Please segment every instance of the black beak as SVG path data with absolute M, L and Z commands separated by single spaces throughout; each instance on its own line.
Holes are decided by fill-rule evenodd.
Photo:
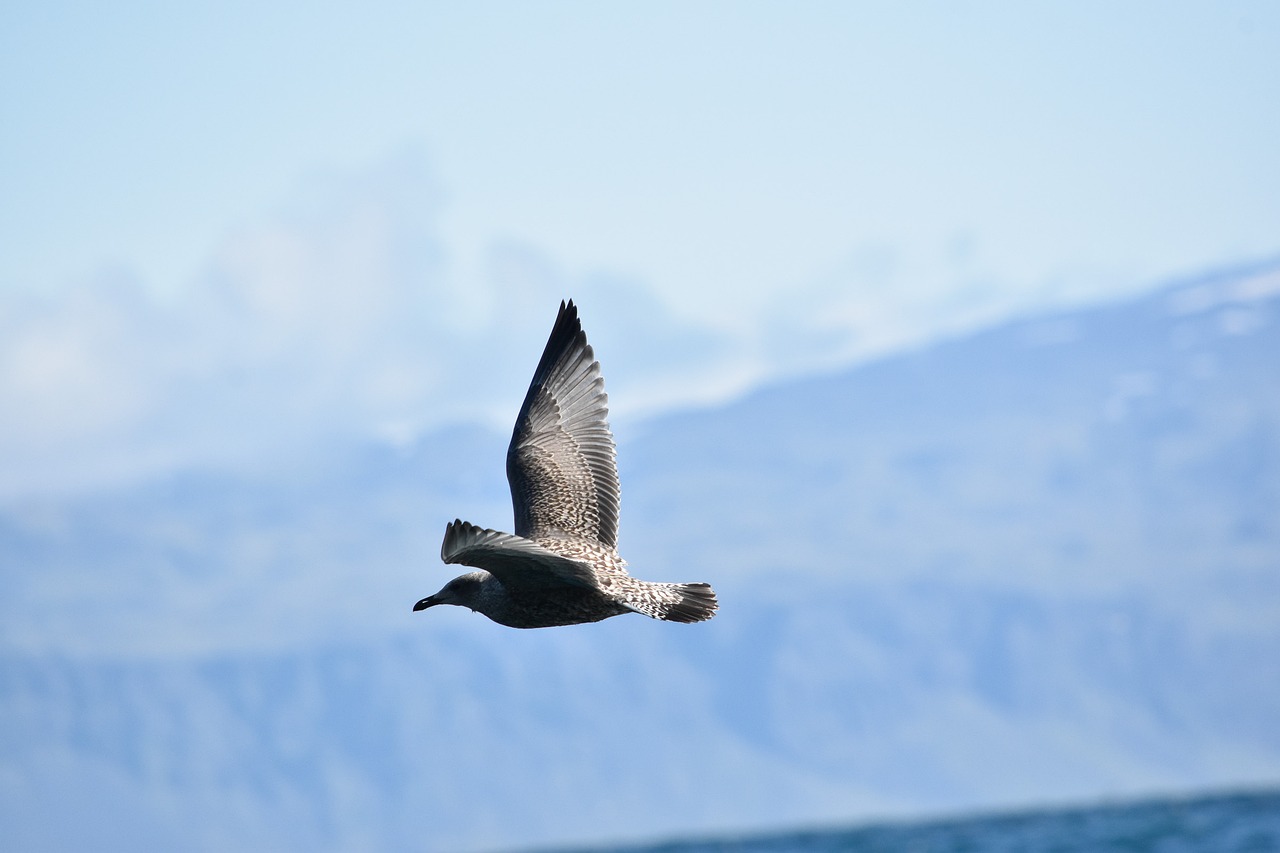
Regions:
M 434 595 L 432 595 L 419 601 L 414 605 L 413 610 L 415 612 L 420 611 L 440 603 Z

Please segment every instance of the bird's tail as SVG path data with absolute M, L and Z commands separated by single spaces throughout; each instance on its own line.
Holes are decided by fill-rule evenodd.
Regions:
M 714 617 L 719 603 L 711 586 L 705 583 L 682 584 L 664 583 L 653 583 L 647 591 L 652 594 L 637 597 L 641 600 L 630 602 L 634 609 L 656 619 L 684 623 L 701 622 Z

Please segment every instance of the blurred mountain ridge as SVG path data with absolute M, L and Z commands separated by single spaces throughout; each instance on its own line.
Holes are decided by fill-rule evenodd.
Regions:
M 666 416 L 618 438 L 623 493 L 621 548 L 639 577 L 715 583 L 723 612 L 709 624 L 687 628 L 628 618 L 549 632 L 512 632 L 461 610 L 412 615 L 410 605 L 451 576 L 436 558 L 444 523 L 455 517 L 509 529 L 503 434 L 458 426 L 407 445 L 350 445 L 290 476 L 196 473 L 73 499 L 12 503 L 0 511 L 0 843 L 9 848 L 481 849 L 626 838 L 1280 782 L 1280 370 L 1280 268 L 1273 266 L 1199 280 L 1131 300 L 1014 323 L 835 374 L 782 383 L 722 407 Z

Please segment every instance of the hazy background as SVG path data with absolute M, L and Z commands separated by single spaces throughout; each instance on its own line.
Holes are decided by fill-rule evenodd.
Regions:
M 1164 4 L 514 4 L 5 4 L 0 13 L 0 705 L 0 808 L 24 846 L 509 847 L 1280 781 L 1275 659 L 1280 659 L 1280 406 L 1273 372 L 1280 212 L 1280 11 L 1270 3 Z M 690 629 L 625 620 L 546 634 L 508 631 L 463 613 L 412 615 L 407 608 L 449 576 L 435 558 L 446 519 L 509 526 L 502 463 L 505 436 L 561 298 L 572 296 L 605 366 L 623 464 L 623 547 L 641 576 L 715 582 L 727 606 L 715 623 Z

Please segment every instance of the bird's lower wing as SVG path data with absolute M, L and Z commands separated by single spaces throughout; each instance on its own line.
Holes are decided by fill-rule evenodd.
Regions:
M 441 550 L 441 558 L 445 563 L 466 565 L 487 570 L 509 588 L 542 588 L 565 586 L 594 588 L 598 586 L 593 569 L 587 564 L 561 556 L 525 538 L 490 529 L 483 529 L 464 521 L 456 520 L 447 526 Z

